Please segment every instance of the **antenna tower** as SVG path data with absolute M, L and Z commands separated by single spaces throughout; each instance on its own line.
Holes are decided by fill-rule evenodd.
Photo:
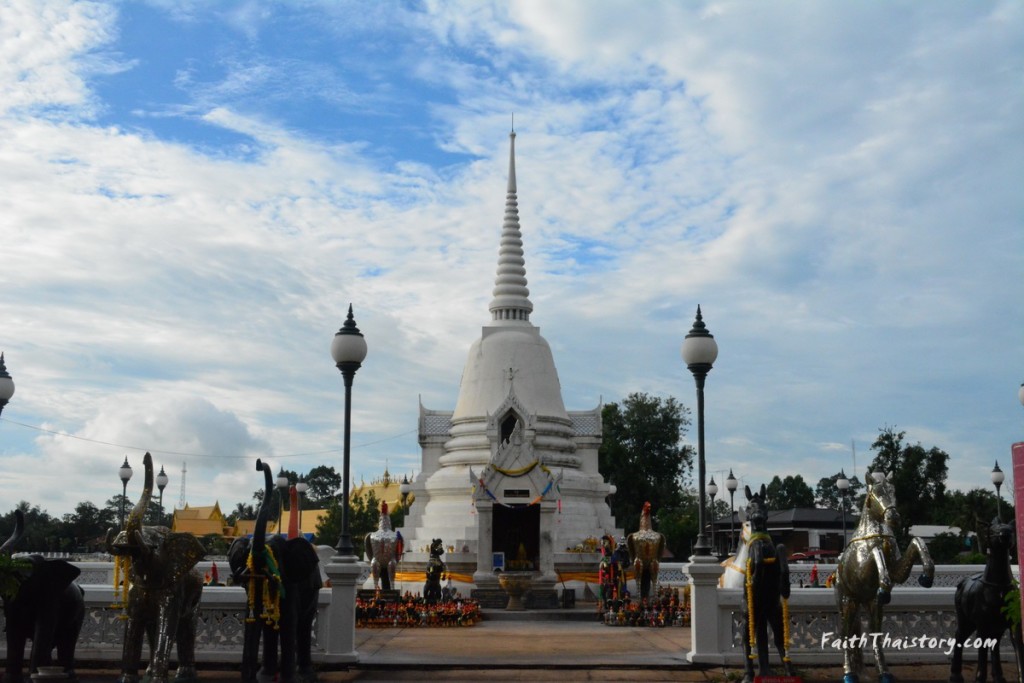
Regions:
M 178 509 L 182 509 L 186 507 L 186 476 L 187 470 L 185 462 L 183 462 L 181 478 L 181 482 L 180 495 L 177 507 Z

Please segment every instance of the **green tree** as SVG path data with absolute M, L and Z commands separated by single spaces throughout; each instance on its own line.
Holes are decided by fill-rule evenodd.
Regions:
M 378 528 L 381 504 L 372 490 L 365 495 L 354 495 L 350 497 L 349 514 L 349 532 L 357 555 L 362 558 L 364 553 L 364 537 Z M 316 538 L 318 543 L 336 545 L 340 538 L 342 527 L 341 511 L 342 507 L 340 499 L 331 499 L 326 514 L 321 520 L 316 529 Z M 400 527 L 406 515 L 402 509 L 388 511 L 393 529 Z
M 821 478 L 815 488 L 815 503 L 818 507 L 828 509 L 841 510 L 840 501 L 841 497 L 836 483 L 841 473 L 837 472 L 833 475 Z M 846 501 L 847 511 L 859 510 L 862 503 L 864 485 L 855 475 L 847 477 L 850 484 L 846 492 Z
M 814 507 L 814 493 L 800 474 L 787 476 L 783 479 L 776 475 L 766 487 L 766 502 L 769 510 L 784 510 L 802 507 Z
M 24 534 L 22 539 L 16 547 L 14 552 L 54 552 L 64 550 L 61 540 L 62 532 L 60 522 L 52 517 L 37 505 L 33 506 L 26 501 L 20 501 L 17 506 L 0 519 L 0 541 L 5 540 L 10 537 L 13 532 L 15 524 L 14 509 L 20 509 L 24 515 Z
M 202 536 L 199 540 L 205 549 L 207 556 L 216 555 L 226 555 L 228 551 L 229 545 L 226 539 L 220 534 L 213 533 Z
M 974 532 L 979 552 L 985 553 L 988 547 L 990 528 L 997 515 L 997 502 L 994 492 L 981 488 L 975 488 L 965 492 L 955 490 L 946 494 L 944 508 L 936 523 L 945 524 L 959 528 L 961 543 L 964 544 L 969 533 Z M 1003 521 L 1013 519 L 1014 512 L 1012 506 L 1004 502 L 1001 512 Z
M 254 520 L 256 517 L 256 506 L 252 504 L 248 504 L 244 503 L 237 503 L 233 511 L 226 516 L 227 522 L 233 526 L 240 520 Z
M 117 525 L 117 520 L 110 510 L 101 510 L 89 501 L 84 501 L 77 504 L 72 513 L 65 514 L 62 518 L 62 536 L 69 539 L 73 550 L 87 552 L 101 546 L 107 530 Z
M 303 479 L 308 486 L 305 496 L 307 500 L 303 503 L 304 509 L 319 509 L 326 508 L 331 501 L 338 497 L 337 493 L 342 483 L 342 476 L 332 467 L 322 465 L 312 468 Z
M 663 399 L 643 393 L 631 393 L 621 404 L 611 403 L 602 407 L 603 441 L 599 451 L 599 471 L 618 489 L 612 498 L 611 507 L 617 523 L 628 532 L 638 529 L 641 508 L 646 501 L 651 503 L 653 513 L 660 519 L 669 519 L 670 515 L 679 515 L 686 499 L 683 494 L 686 474 L 692 469 L 693 453 L 691 447 L 681 443 L 690 423 L 689 410 L 672 398 Z M 681 552 L 680 548 L 672 548 L 673 552 Z
M 685 560 L 693 554 L 693 547 L 698 533 L 699 525 L 696 496 L 692 491 L 684 491 L 683 495 L 684 501 L 679 507 L 662 510 L 654 515 L 654 528 L 665 536 L 667 549 L 675 556 L 677 561 Z
M 952 564 L 957 563 L 962 552 L 968 549 L 962 537 L 954 533 L 944 532 L 937 535 L 931 540 L 927 544 L 933 561 L 938 564 Z
M 927 450 L 919 443 L 911 445 L 904 442 L 905 432 L 887 426 L 881 429 L 871 448 L 877 453 L 870 467 L 870 471 L 886 473 L 894 484 L 901 527 L 895 531 L 901 547 L 909 540 L 909 527 L 914 524 L 939 524 L 941 512 L 945 507 L 946 485 L 949 455 L 935 446 Z

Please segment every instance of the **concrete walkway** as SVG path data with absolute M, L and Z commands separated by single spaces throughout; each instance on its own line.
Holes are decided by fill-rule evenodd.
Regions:
M 593 621 L 515 621 L 488 619 L 473 627 L 358 629 L 355 642 L 361 661 L 347 671 L 323 671 L 318 678 L 324 683 L 355 681 L 489 681 L 653 681 L 720 682 L 741 680 L 742 670 L 719 668 L 703 669 L 691 667 L 684 658 L 691 638 L 689 628 L 610 628 Z M 933 683 L 948 680 L 948 666 L 893 665 L 892 670 L 898 681 L 929 681 Z M 816 667 L 801 670 L 806 683 L 842 680 L 841 667 Z M 116 670 L 79 670 L 80 683 L 109 683 L 117 679 Z M 223 683 L 239 681 L 238 672 L 223 669 L 202 671 L 203 682 Z M 973 679 L 973 668 L 965 667 L 965 680 Z M 872 670 L 865 680 L 876 680 Z

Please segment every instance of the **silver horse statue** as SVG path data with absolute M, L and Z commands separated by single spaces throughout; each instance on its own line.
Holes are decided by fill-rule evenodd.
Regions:
M 387 503 L 382 501 L 377 531 L 366 535 L 364 545 L 367 560 L 371 562 L 371 569 L 375 589 L 389 590 L 393 589 L 397 565 L 401 558 L 403 548 L 401 536 L 392 529 Z
M 894 533 L 900 523 L 893 484 L 885 474 L 868 472 L 866 479 L 868 485 L 860 521 L 839 560 L 834 587 L 840 619 L 840 634 L 844 644 L 844 683 L 859 683 L 864 668 L 862 650 L 858 642 L 861 634 L 860 608 L 867 610 L 869 632 L 876 633 L 881 631 L 884 604 L 890 603 L 893 585 L 906 582 L 916 561 L 921 563 L 923 571 L 917 580 L 922 587 L 931 587 L 934 575 L 934 565 L 924 541 L 917 537 L 912 538 L 905 554 L 901 554 Z M 891 683 L 894 679 L 887 666 L 880 639 L 873 640 L 873 650 L 880 683 Z

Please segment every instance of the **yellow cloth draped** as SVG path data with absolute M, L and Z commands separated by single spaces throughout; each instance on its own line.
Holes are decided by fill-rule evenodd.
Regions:
M 395 579 L 396 582 L 423 582 L 427 579 L 425 571 L 401 572 L 396 572 Z M 473 583 L 473 575 L 453 572 L 445 572 L 443 576 L 447 579 L 449 577 L 454 581 L 466 583 Z

